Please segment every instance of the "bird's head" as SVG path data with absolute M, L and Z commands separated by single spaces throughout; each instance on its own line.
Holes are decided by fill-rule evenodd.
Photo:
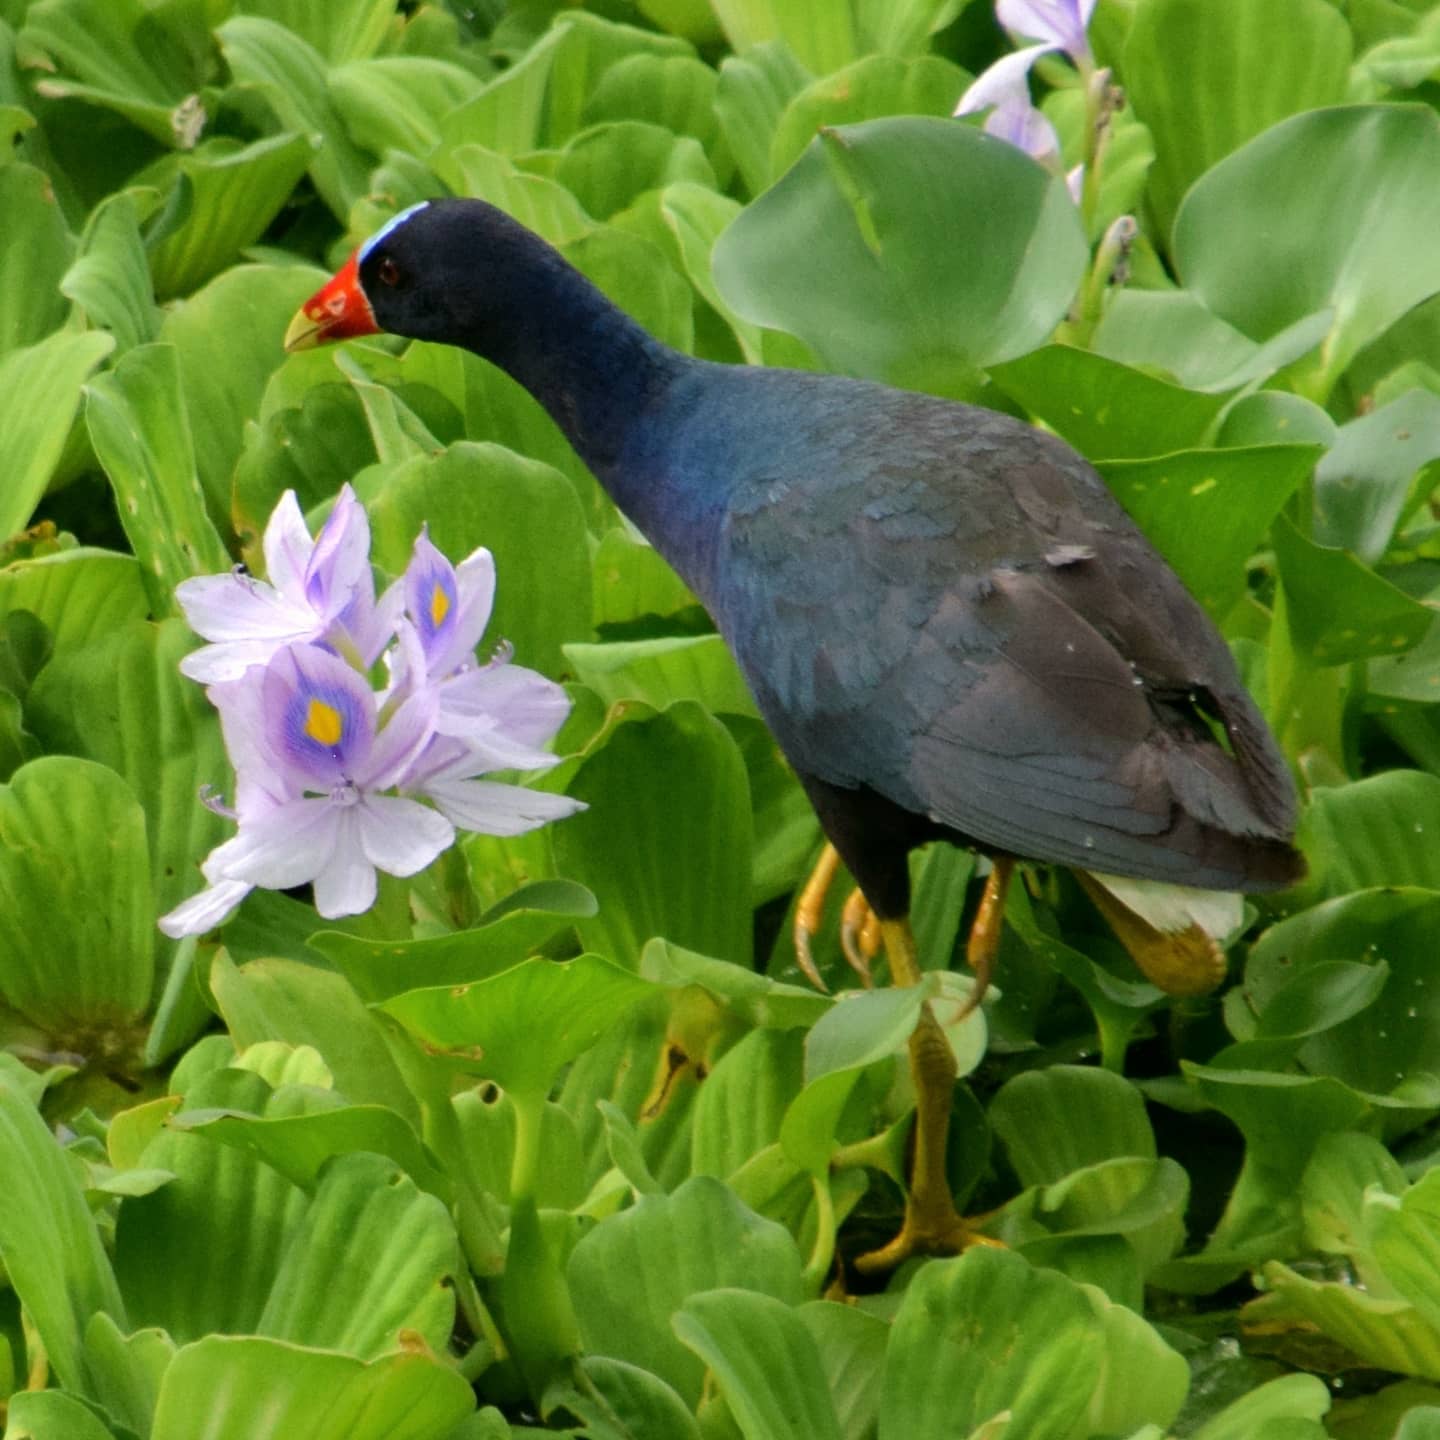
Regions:
M 497 275 L 485 273 L 498 267 L 519 234 L 535 244 L 537 239 L 492 206 L 473 198 L 424 201 L 397 214 L 351 254 L 345 265 L 298 310 L 285 334 L 285 349 L 295 351 L 384 331 L 412 338 L 475 344 L 490 326 L 488 311 L 497 295 Z

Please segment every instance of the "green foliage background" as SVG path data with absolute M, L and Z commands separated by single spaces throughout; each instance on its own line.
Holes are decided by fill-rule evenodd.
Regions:
M 317 1437 L 499 1440 L 528 1433 L 759 1440 L 1424 1438 L 1440 1435 L 1440 627 L 1440 246 L 1440 7 L 1423 0 L 1101 0 L 1090 36 L 1127 95 L 1077 209 L 1059 179 L 949 114 L 974 74 L 1010 48 L 984 0 L 473 0 L 0 0 L 0 782 L 0 1396 L 7 1440 Z M 1307 881 L 1250 909 L 1218 998 L 1173 1003 L 1139 978 L 1068 876 L 1038 871 L 1009 905 L 997 1000 L 962 1029 L 951 1182 L 1006 1248 L 917 1263 L 863 1294 L 848 1263 L 896 1227 L 911 1099 L 900 1059 L 920 994 L 857 988 L 829 927 L 817 955 L 839 999 L 797 984 L 788 911 L 820 835 L 703 611 L 621 518 L 530 398 L 474 356 L 383 339 L 285 358 L 279 340 L 296 305 L 396 208 L 448 191 L 482 195 L 530 224 L 663 339 L 711 359 L 834 369 L 993 405 L 1050 426 L 1089 456 L 1222 627 L 1302 778 Z M 200 885 L 197 863 L 227 829 L 196 797 L 230 779 L 213 712 L 175 666 L 194 640 L 176 615 L 175 583 L 258 557 L 262 524 L 287 487 L 317 519 L 347 479 L 370 508 L 378 567 L 398 574 L 421 522 L 452 557 L 488 544 L 501 581 L 490 643 L 570 684 L 575 704 L 549 784 L 590 802 L 583 816 L 511 842 L 476 837 L 354 921 L 326 928 L 300 899 L 259 893 L 205 943 L 165 941 L 153 921 Z M 940 847 L 915 856 L 916 926 L 926 967 L 945 972 L 976 900 L 972 857 Z M 1048 60 L 1038 88 L 1074 162 L 1084 150 L 1085 103 L 1066 64 Z M 1128 214 L 1140 228 L 1122 256 L 1112 225 Z

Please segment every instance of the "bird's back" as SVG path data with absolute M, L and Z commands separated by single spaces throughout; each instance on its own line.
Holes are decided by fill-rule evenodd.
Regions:
M 1295 879 L 1293 788 L 1282 758 L 1212 623 L 1083 460 L 1056 438 L 995 412 L 836 377 L 740 367 L 699 366 L 654 418 L 659 443 L 634 458 L 637 482 L 666 501 L 646 528 L 712 609 L 788 759 L 803 774 L 842 788 L 863 786 L 969 840 L 1026 857 L 1213 888 L 1270 888 Z

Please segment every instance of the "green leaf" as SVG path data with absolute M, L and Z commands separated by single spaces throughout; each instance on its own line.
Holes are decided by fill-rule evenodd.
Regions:
M 1108 1071 L 1088 1067 L 1052 1066 L 1016 1076 L 1002 1087 L 991 1104 L 989 1118 L 1022 1185 L 1049 1185 L 1082 1168 L 1119 1157 L 1155 1158 L 1155 1138 L 1140 1094 L 1129 1081 Z M 1075 1123 L 1083 1115 L 1084 1125 Z
M 245 14 L 264 17 L 283 27 L 315 49 L 327 60 L 336 65 L 371 55 L 379 48 L 396 19 L 393 5 L 387 0 L 334 0 L 319 9 L 304 0 L 243 0 L 235 8 Z
M 582 1237 L 570 1257 L 568 1276 L 586 1352 L 622 1360 L 659 1375 L 692 1407 L 700 1396 L 705 1366 L 673 1335 L 670 1318 L 693 1294 L 730 1286 L 759 1292 L 791 1306 L 801 1300 L 801 1263 L 794 1242 L 783 1228 L 752 1213 L 719 1181 L 695 1176 L 669 1197 L 647 1196 Z
M 587 97 L 580 121 L 587 126 L 615 120 L 640 120 L 699 141 L 721 181 L 728 183 L 734 164 L 721 137 L 714 103 L 719 79 L 714 69 L 693 56 L 640 53 L 623 58 L 606 70 Z
M 611 22 L 593 14 L 562 10 L 544 36 L 473 99 L 457 107 L 441 121 L 442 147 L 430 160 L 440 175 L 447 153 L 467 144 L 479 144 L 511 155 L 544 147 L 559 147 L 579 130 L 586 102 L 607 70 L 634 55 L 693 56 L 692 48 L 677 38 Z
M 769 176 L 780 176 L 800 155 L 816 134 L 828 126 L 844 125 L 895 115 L 951 116 L 971 77 L 967 71 L 935 55 L 904 57 L 891 54 L 867 55 L 832 73 L 825 72 L 791 99 L 778 120 L 771 143 Z
M 0 569 L 0 616 L 24 609 L 37 617 L 47 628 L 56 657 L 83 647 L 94 639 L 149 614 L 139 565 L 133 556 L 83 547 L 25 560 Z
M 316 148 L 304 134 L 273 135 L 246 145 L 228 137 L 211 140 L 192 150 L 165 159 L 136 177 L 138 182 L 164 187 L 182 185 L 190 200 L 186 217 L 165 233 L 150 255 L 155 291 L 162 298 L 187 295 L 237 260 L 243 250 L 261 238 L 311 163 Z
M 1167 454 L 1200 446 L 1225 403 L 1226 395 L 1188 390 L 1094 353 L 1059 344 L 1044 346 L 1030 354 L 990 368 L 995 383 L 1084 454 L 1099 459 L 1131 459 Z
M 462 442 L 435 456 L 424 456 L 362 475 L 356 491 L 369 510 L 375 562 L 392 575 L 403 572 L 422 523 L 428 523 L 432 543 L 457 561 L 482 544 L 494 554 L 497 576 L 496 602 L 485 644 L 509 640 L 519 663 L 554 675 L 562 670 L 561 648 L 564 642 L 589 636 L 592 604 L 584 519 L 570 483 L 548 466 L 493 445 Z M 534 536 L 547 536 L 547 562 L 543 569 L 534 565 Z
M 1306 1036 L 1304 1045 L 1295 1047 L 1302 1066 L 1311 1073 L 1332 1075 L 1366 1093 L 1389 1094 L 1409 1080 L 1434 1070 L 1430 1058 L 1440 1040 L 1440 991 L 1430 963 L 1430 937 L 1440 915 L 1440 896 L 1432 890 L 1400 888 L 1405 870 L 1396 868 L 1386 889 L 1366 889 L 1317 905 L 1270 928 L 1255 945 L 1246 967 L 1246 992 L 1267 1033 L 1288 1029 Z M 1354 998 L 1342 1007 L 1342 996 L 1324 989 L 1313 997 L 1313 1012 L 1270 1017 L 1273 1010 L 1284 1006 L 1297 981 L 1315 971 L 1341 979 Z M 1394 853 L 1378 835 L 1376 852 L 1363 848 L 1368 837 L 1361 807 L 1347 809 L 1355 828 L 1340 831 L 1367 863 L 1382 863 Z M 1347 806 L 1324 810 L 1324 825 L 1345 826 Z M 1438 781 L 1413 773 L 1407 776 L 1434 801 Z M 1416 845 L 1412 834 L 1398 848 L 1426 857 L 1427 847 Z M 1364 874 L 1346 877 L 1345 890 L 1366 883 Z M 1345 792 L 1321 791 L 1317 800 L 1343 799 Z M 1332 870 L 1324 877 L 1332 884 L 1342 877 Z M 1345 789 L 1373 787 L 1373 779 Z
M 1298 653 L 1318 665 L 1338 665 L 1374 656 L 1396 656 L 1416 645 L 1428 632 L 1435 618 L 1433 611 L 1413 599 L 1345 551 L 1317 544 L 1304 537 L 1286 517 L 1278 516 L 1271 533 L 1287 599 L 1286 614 L 1291 642 Z
M 1262 343 L 1252 339 L 1210 311 L 1192 292 L 1181 290 L 1142 290 L 1130 288 L 1111 294 L 1093 340 L 1095 353 L 1146 371 L 1159 371 L 1189 389 L 1209 393 L 1228 393 L 1263 380 L 1311 352 L 1326 338 L 1333 318 L 1329 309 L 1303 316 Z M 1333 439 L 1333 427 L 1323 436 L 1306 433 L 1266 435 L 1255 441 L 1231 441 L 1226 443 L 1271 443 Z M 1265 400 L 1287 402 L 1300 398 L 1278 392 L 1262 392 Z
M 1258 6 L 1246 0 L 1140 0 L 1124 51 L 1123 70 L 1126 95 L 1154 137 L 1156 153 L 1148 194 L 1163 237 L 1168 234 L 1181 200 L 1193 183 L 1239 146 L 1289 115 L 1341 102 L 1346 95 L 1351 46 L 1348 28 L 1334 6 L 1315 0 L 1279 0 Z
M 80 1189 L 77 1173 L 25 1093 L 0 1070 L 0 1163 L 7 1174 L 25 1177 L 0 1208 L 0 1253 L 10 1282 L 36 1327 L 52 1367 L 64 1386 L 86 1394 L 90 1387 L 82 1351 L 85 1328 L 93 1314 L 104 1312 L 123 1325 L 126 1311 L 95 1223 Z
M 0 411 L 0 473 L 6 477 L 0 496 L 0 540 L 27 526 L 59 463 L 78 407 L 85 380 L 113 348 L 114 342 L 109 334 L 60 332 L 27 347 L 11 350 L 0 361 L 0 391 L 7 399 Z
M 1332 1078 L 1224 1069 L 1181 1063 L 1207 1101 L 1233 1121 L 1245 1138 L 1245 1161 L 1220 1223 L 1211 1238 L 1210 1248 L 1240 1257 L 1294 1254 L 1299 1242 L 1299 1182 L 1315 1146 L 1324 1135 L 1354 1127 L 1372 1109 L 1363 1096 Z
M 471 1388 L 455 1369 L 421 1353 L 390 1355 L 367 1364 L 352 1357 L 257 1337 L 211 1336 L 182 1348 L 163 1377 L 151 1440 L 194 1440 L 196 1416 L 205 1415 L 207 1440 L 269 1440 L 273 1437 L 303 1435 L 309 1440 L 444 1440 L 475 1405 Z
M 701 1085 L 695 1108 L 692 1130 L 692 1164 L 694 1172 L 728 1180 L 758 1152 L 779 1140 L 785 1109 L 801 1088 L 803 1064 L 802 1038 L 799 1032 L 756 1029 L 744 1037 L 722 1056 Z
M 16 1393 L 9 1401 L 5 1434 L 8 1440 L 114 1440 L 113 1434 L 84 1403 L 61 1391 L 43 1390 Z
M 817 1343 L 844 1440 L 862 1440 L 873 1435 L 878 1413 L 883 1362 L 890 1327 L 876 1316 L 851 1305 L 825 1301 L 813 1301 L 800 1307 L 799 1313 Z
M 20 43 L 52 58 L 46 69 L 60 69 L 43 83 L 50 97 L 71 97 L 115 111 L 167 147 L 194 142 L 188 138 L 190 123 L 182 102 L 199 90 L 207 57 L 203 24 L 197 25 L 177 7 L 159 13 L 141 0 L 114 0 L 98 10 L 81 0 L 44 0 L 28 7 Z
M 161 315 L 154 301 L 151 275 L 140 226 L 153 210 L 158 197 L 143 190 L 126 189 L 108 197 L 93 211 L 81 240 L 77 257 L 60 281 L 61 291 L 80 306 L 93 326 L 112 332 L 117 354 L 155 339 Z
M 774 179 L 770 167 L 772 140 L 785 105 L 811 81 L 812 75 L 784 42 L 772 40 L 753 46 L 744 55 L 730 54 L 721 63 L 715 106 L 726 139 L 749 191 L 756 196 Z
M 1440 290 L 1440 259 L 1424 239 L 1440 221 L 1440 199 L 1423 182 L 1440 164 L 1440 119 L 1424 106 L 1356 106 L 1314 111 L 1283 121 L 1213 168 L 1193 187 L 1175 222 L 1174 246 L 1177 266 L 1187 286 L 1216 314 L 1256 340 L 1267 339 L 1304 317 L 1329 307 L 1334 317 L 1313 384 L 1313 398 L 1322 400 L 1356 353 L 1414 305 Z
M 226 821 L 198 802 L 202 785 L 211 784 L 224 789 L 231 773 L 215 715 L 200 687 L 180 677 L 176 664 L 194 646 L 194 637 L 180 620 L 162 623 L 133 622 L 85 646 L 57 657 L 38 678 L 29 702 L 34 722 L 50 748 L 101 762 L 123 775 L 145 809 L 153 894 L 157 913 L 164 913 L 201 886 L 195 863 L 230 831 Z
M 1210 1063 L 1236 1068 L 1279 1069 L 1288 1066 L 1307 1039 L 1336 1027 L 1369 1010 L 1386 987 L 1390 974 L 1388 966 L 1338 960 L 1316 963 L 1287 976 L 1264 997 L 1247 988 L 1246 998 L 1259 1012 L 1254 1021 L 1252 1034 L 1245 1034 L 1239 1043 L 1219 1052 Z M 1385 1092 L 1402 1075 L 1394 1069 L 1375 1088 Z M 1310 1065 L 1309 1069 L 1335 1073 L 1324 1065 Z
M 1353 1132 L 1323 1136 L 1308 1166 L 1302 1181 L 1302 1213 L 1307 1244 L 1318 1251 L 1349 1257 L 1365 1287 L 1382 1294 L 1387 1287 L 1370 1251 L 1366 1220 L 1367 1193 L 1373 1185 L 1376 1191 L 1398 1198 L 1410 1185 L 1398 1162 L 1377 1139 Z
M 588 1049 L 633 1006 L 652 993 L 649 983 L 595 955 L 584 955 L 563 964 L 536 957 L 490 978 L 459 987 L 443 986 L 412 990 L 388 1000 L 381 1006 L 429 1044 L 454 1049 L 479 1049 L 471 1063 L 478 1073 L 515 1092 L 526 1095 L 544 1095 L 561 1067 Z
M 805 1087 L 786 1111 L 780 1136 L 783 1153 L 797 1166 L 822 1180 L 828 1175 L 841 1117 L 865 1069 L 902 1053 L 918 1021 L 929 988 L 916 986 L 843 993 L 829 1011 L 812 1027 L 805 1043 Z
M 104 1043 L 123 1053 L 149 1001 L 154 972 L 155 933 L 144 814 L 126 783 L 110 769 L 86 760 L 56 755 L 33 761 L 19 769 L 8 786 L 0 787 L 0 906 L 8 920 L 0 930 L 0 996 L 37 1026 L 82 1051 Z
M 207 1111 L 187 1111 L 173 1120 L 173 1127 L 253 1154 L 303 1189 L 313 1190 L 323 1166 L 332 1158 L 363 1150 L 391 1160 L 425 1190 L 445 1200 L 453 1198 L 453 1183 L 405 1120 L 387 1107 L 352 1106 L 306 1114 L 263 1118 Z
M 746 1440 L 779 1440 L 783 1437 L 808 1440 L 840 1440 L 841 1434 L 814 1338 L 794 1309 L 767 1295 L 741 1289 L 718 1289 L 690 1296 L 671 1322 L 678 1337 L 706 1363 Z
M 586 885 L 600 901 L 600 915 L 577 925 L 585 945 L 631 964 L 649 939 L 658 935 L 695 952 L 749 965 L 751 952 L 751 824 L 744 761 L 724 726 L 693 702 L 680 702 L 661 713 L 617 726 L 602 747 L 582 761 L 566 791 L 591 807 L 551 829 L 557 871 Z
M 58 286 L 70 263 L 75 244 L 47 176 L 35 167 L 16 161 L 0 167 L 0 211 L 8 218 L 0 239 L 0 270 L 14 279 L 0 290 L 0 357 L 15 349 L 35 344 L 60 327 L 68 310 Z
M 223 573 L 229 569 L 229 555 L 209 519 L 195 469 L 188 417 L 181 397 L 178 356 L 173 346 L 155 343 L 130 351 L 114 368 L 87 386 L 86 421 L 94 447 L 115 488 L 119 512 L 142 568 L 155 613 L 163 615 L 176 609 L 173 591 L 178 582 L 196 575 Z
M 1222 619 L 1244 592 L 1248 559 L 1288 498 L 1309 475 L 1320 452 L 1310 445 L 1266 446 L 1241 449 L 1186 451 L 1152 460 L 1113 461 L 1099 467 L 1115 495 L 1213 618 Z
M 1269 1294 L 1245 1312 L 1258 1325 L 1274 1324 L 1282 1328 L 1300 1325 L 1313 1329 L 1369 1365 L 1380 1369 L 1429 1378 L 1440 1378 L 1440 1332 L 1409 1301 L 1369 1293 L 1351 1284 L 1318 1281 L 1301 1275 L 1277 1261 L 1264 1265 L 1262 1272 Z M 1408 1246 L 1401 1244 L 1395 1258 L 1414 1263 Z
M 621 120 L 590 127 L 571 139 L 556 159 L 555 179 L 574 194 L 589 214 L 599 220 L 609 219 L 644 192 L 687 180 L 713 189 L 717 179 L 699 142 L 687 136 L 676 136 L 659 126 L 635 120 Z
M 796 0 L 792 3 L 779 3 L 775 0 L 712 0 L 712 5 L 733 51 L 743 52 L 758 44 L 781 38 L 801 61 L 818 74 L 826 74 L 854 61 L 860 53 L 861 40 L 850 0 Z
M 565 654 L 579 679 L 609 705 L 625 700 L 638 700 L 660 710 L 679 700 L 696 700 L 712 713 L 756 716 L 754 701 L 723 639 L 717 634 L 607 643 L 566 645 Z
M 133 1320 L 140 1325 L 157 1325 L 182 1344 L 216 1331 L 247 1332 L 255 1330 L 289 1242 L 307 1206 L 307 1197 L 290 1181 L 251 1154 L 178 1131 L 161 1130 L 142 1153 L 143 1166 L 170 1171 L 175 1180 L 150 1194 L 122 1200 L 115 1235 L 115 1268 Z M 294 1107 L 293 1097 L 279 1101 L 259 1076 L 228 1067 L 203 1077 L 191 1089 L 187 1102 L 196 1106 L 220 1106 L 261 1114 L 282 1103 Z
M 1229 1406 L 1195 1433 L 1195 1440 L 1254 1440 L 1267 1433 L 1267 1422 L 1293 1419 L 1318 1421 L 1329 1411 L 1331 1403 L 1330 1391 L 1323 1381 L 1312 1375 L 1293 1374 L 1276 1379 L 1258 1387 Z M 1280 1432 L 1276 1432 L 1276 1440 L 1281 1440 Z
M 749 1025 L 786 1030 L 809 1025 L 831 1008 L 832 1001 L 809 988 L 782 983 L 736 964 L 691 952 L 658 937 L 648 942 L 641 956 L 640 973 L 645 979 L 678 988 L 700 987 Z
M 715 246 L 714 273 L 721 295 L 745 319 L 800 336 L 834 369 L 943 392 L 971 385 L 975 369 L 1026 353 L 1045 341 L 1068 308 L 1084 268 L 1086 251 L 1077 213 L 1061 180 L 1049 176 L 1022 153 L 971 128 L 930 116 L 880 120 L 824 131 L 780 181 L 740 215 Z
M 470 69 L 427 56 L 390 56 L 352 61 L 329 71 L 328 92 L 352 139 L 376 156 L 393 149 L 424 157 L 441 139 L 440 122 L 447 113 L 479 92 L 482 82 Z
M 583 887 L 566 880 L 537 881 L 515 892 L 503 913 L 488 912 L 477 926 L 449 935 L 409 941 L 376 941 L 335 931 L 323 931 L 309 939 L 310 946 L 330 958 L 367 1002 L 384 1001 L 413 988 L 418 977 L 434 985 L 465 985 L 511 968 L 576 920 L 594 917 L 597 908 L 594 896 Z
M 608 625 L 621 625 L 649 616 L 671 616 L 698 603 L 674 572 L 651 546 L 623 527 L 614 527 L 601 536 L 593 560 L 595 623 L 597 628 Z
M 347 220 L 351 206 L 367 193 L 369 161 L 349 137 L 328 91 L 324 57 L 297 35 L 269 19 L 251 15 L 235 15 L 214 31 L 236 83 L 255 88 L 277 116 L 281 128 L 295 136 L 319 135 L 323 142 L 314 150 L 307 169 L 322 198 L 342 224 Z
M 324 277 L 307 266 L 282 267 L 243 265 L 228 269 L 165 315 L 158 338 L 176 347 L 181 387 L 192 436 L 195 467 L 213 521 L 229 528 L 232 480 L 244 437 L 245 423 L 257 417 L 266 383 L 284 357 L 278 341 L 290 316 Z
M 659 215 L 673 235 L 684 272 L 699 295 L 730 327 L 745 359 L 758 363 L 762 358 L 762 337 L 760 329 L 743 321 L 723 300 L 713 280 L 711 259 L 717 239 L 742 208 L 728 197 L 693 183 L 680 182 L 665 188 L 659 198 Z
M 579 1362 L 585 1377 L 604 1400 L 604 1414 L 588 1395 L 565 1393 L 563 1400 L 565 1409 L 590 1422 L 593 1433 L 604 1434 L 605 1421 L 619 1422 L 624 1440 L 642 1440 L 648 1436 L 664 1436 L 668 1440 L 702 1440 L 695 1419 L 676 1393 L 658 1377 L 635 1366 L 602 1356 L 586 1356 Z
M 420 1130 L 420 1104 L 402 1074 L 400 1057 L 392 1049 L 392 1031 L 369 1010 L 341 976 L 313 966 L 283 959 L 262 959 L 237 968 L 222 951 L 212 963 L 210 981 L 214 999 L 237 1046 L 243 1048 L 267 1040 L 281 1040 L 293 1045 L 310 1045 L 322 1056 L 334 1076 L 338 1092 L 355 1103 L 387 1105 Z
M 338 1156 L 323 1172 L 309 1208 L 296 1228 L 256 1327 L 258 1334 L 341 1352 L 365 1361 L 395 1352 L 415 1351 L 417 1339 L 435 1353 L 444 1353 L 455 1319 L 454 1278 L 460 1263 L 455 1228 L 444 1203 L 423 1191 L 386 1157 L 360 1153 Z
M 1411 482 L 1421 467 L 1440 457 L 1440 396 L 1416 389 L 1385 406 L 1340 427 L 1330 449 L 1317 466 L 1315 477 L 1315 540 L 1321 544 L 1353 551 L 1362 562 L 1374 565 L 1385 552 L 1410 496 Z
M 1034 1270 L 1019 1255 L 977 1246 L 959 1259 L 933 1262 L 920 1271 L 906 1290 L 892 1328 L 881 1397 L 879 1440 L 933 1440 L 971 1433 L 1008 1411 L 1010 1431 L 1031 1440 L 1067 1440 L 1086 1433 L 1084 1422 L 1106 1348 L 1089 1301 L 1076 1285 L 1054 1272 Z

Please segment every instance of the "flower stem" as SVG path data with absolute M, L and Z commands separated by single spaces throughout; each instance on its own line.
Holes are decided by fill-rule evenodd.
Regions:
M 511 1177 L 511 1223 L 505 1270 L 500 1283 L 505 1327 L 515 1361 L 533 1397 L 539 1401 L 551 1379 L 579 1349 L 578 1327 L 564 1275 L 541 1227 L 536 1198 L 541 1130 L 545 1105 L 545 1093 L 522 1094 L 511 1091 L 516 1125 Z

